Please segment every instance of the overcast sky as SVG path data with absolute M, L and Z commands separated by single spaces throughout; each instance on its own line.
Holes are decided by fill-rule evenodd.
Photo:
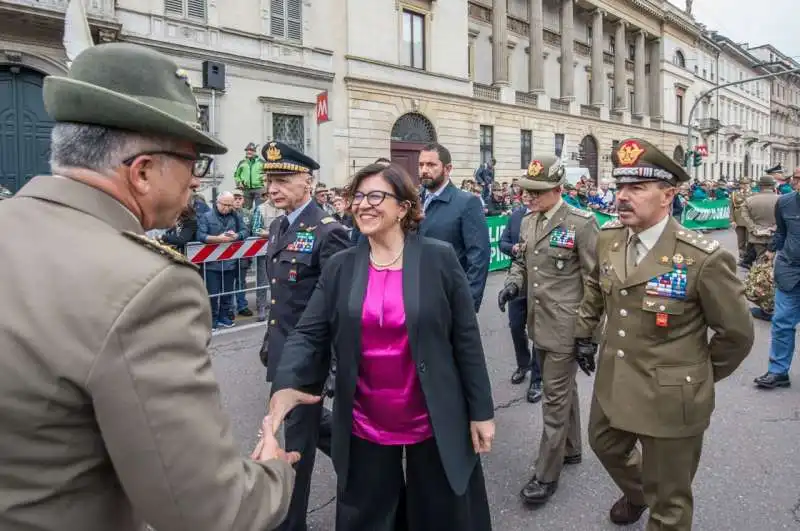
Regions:
M 756 2 L 749 0 L 693 0 L 693 13 L 697 21 L 705 24 L 710 30 L 715 30 L 737 42 L 748 42 L 752 46 L 770 43 L 783 53 L 800 59 L 800 33 L 795 25 L 800 21 L 800 0 L 760 0 Z M 685 7 L 685 0 L 668 0 L 682 9 Z

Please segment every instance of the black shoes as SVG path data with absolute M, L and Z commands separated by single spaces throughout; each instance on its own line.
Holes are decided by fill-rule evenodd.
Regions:
M 637 505 L 630 502 L 631 501 L 624 496 L 615 502 L 610 511 L 609 516 L 611 522 L 617 525 L 630 525 L 638 521 L 647 508 L 647 505 Z
M 515 385 L 522 383 L 525 379 L 530 369 L 528 368 L 517 368 L 514 372 L 511 377 L 511 383 Z
M 783 387 L 789 387 L 791 384 L 788 374 L 776 374 L 767 372 L 767 373 L 754 379 L 754 382 L 758 388 L 767 389 L 773 389 Z
M 526 397 L 527 401 L 531 403 L 535 403 L 539 402 L 542 398 L 542 383 L 532 381 L 528 389 Z
M 247 317 L 250 317 L 254 315 L 252 311 L 248 308 L 244 308 L 237 313 L 241 316 Z
M 563 460 L 564 465 L 573 465 L 580 464 L 582 461 L 582 455 L 580 454 L 575 454 L 577 455 L 565 456 Z
M 534 476 L 523 488 L 520 493 L 520 496 L 523 502 L 530 505 L 541 505 L 547 502 L 557 490 L 558 483 L 556 482 L 547 483 L 541 482 Z

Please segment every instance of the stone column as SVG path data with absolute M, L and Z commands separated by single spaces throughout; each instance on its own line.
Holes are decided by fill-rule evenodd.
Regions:
M 627 102 L 626 63 L 626 52 L 627 48 L 626 35 L 626 25 L 623 20 L 619 20 L 616 27 L 615 40 L 614 75 L 614 101 L 611 106 L 614 110 L 623 110 L 627 108 Z
M 591 71 L 592 77 L 591 81 L 592 85 L 592 99 L 591 104 L 597 106 L 601 106 L 605 105 L 605 97 L 607 90 L 607 85 L 605 84 L 604 65 L 603 36 L 603 22 L 604 12 L 597 8 L 593 13 L 592 26 Z
M 560 71 L 561 75 L 561 99 L 574 99 L 574 23 L 573 19 L 574 5 L 574 0 L 562 0 L 561 9 L 561 67 Z
M 544 29 L 543 20 L 543 0 L 529 0 L 529 88 L 529 92 L 534 93 L 541 94 L 545 92 L 544 79 L 544 42 L 543 33 Z
M 661 68 L 662 54 L 662 39 L 656 39 L 650 43 L 650 81 L 649 115 L 653 118 L 663 118 L 662 96 L 663 92 L 663 77 Z
M 507 29 L 507 0 L 493 0 L 492 19 L 493 72 L 493 81 L 495 86 L 507 86 L 509 82 L 507 63 L 507 48 L 508 44 Z
M 645 42 L 646 34 L 644 30 L 636 31 L 635 40 L 634 77 L 634 89 L 635 93 L 634 102 L 635 108 L 633 112 L 635 116 L 644 116 L 648 107 L 647 102 L 646 82 L 645 77 L 646 51 Z

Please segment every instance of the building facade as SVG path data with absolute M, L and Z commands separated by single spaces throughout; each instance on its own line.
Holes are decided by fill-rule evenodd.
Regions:
M 343 184 L 361 165 L 389 155 L 416 175 L 416 152 L 427 142 L 437 140 L 452 150 L 455 180 L 471 177 L 479 164 L 496 158 L 499 179 L 519 177 L 535 154 L 557 154 L 599 179 L 610 174 L 612 146 L 625 137 L 642 137 L 683 161 L 690 110 L 699 96 L 720 83 L 766 73 L 760 48 L 748 50 L 706 29 L 689 14 L 658 0 L 267 0 L 84 0 L 95 42 L 124 41 L 147 45 L 171 55 L 190 75 L 200 103 L 204 126 L 223 140 L 232 150 L 217 160 L 213 173 L 223 189 L 233 187 L 232 173 L 248 142 L 285 141 L 321 161 L 320 179 L 330 186 Z M 66 73 L 66 59 L 61 42 L 67 0 L 0 0 L 0 145 L 0 183 L 15 191 L 34 174 L 47 172 L 49 122 L 40 100 L 43 76 Z M 709 154 L 694 175 L 705 180 L 756 175 L 776 159 L 791 169 L 800 164 L 799 85 L 757 82 L 721 90 L 699 102 L 691 120 L 695 133 L 691 144 L 707 146 Z M 202 66 L 205 60 L 226 65 L 225 86 L 219 90 L 204 89 Z M 329 122 L 317 124 L 314 103 L 321 92 L 328 92 Z
M 776 77 L 771 82 L 770 140 L 772 151 L 772 164 L 781 163 L 785 169 L 800 168 L 800 75 L 794 74 Z M 769 63 L 766 69 L 771 72 L 778 72 L 786 70 L 800 68 L 800 63 L 782 53 L 769 44 L 748 49 L 763 62 Z

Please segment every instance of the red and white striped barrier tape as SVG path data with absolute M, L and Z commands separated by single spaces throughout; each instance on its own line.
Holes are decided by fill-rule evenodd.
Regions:
M 266 254 L 268 239 L 262 238 L 249 238 L 245 240 L 223 243 L 210 244 L 194 243 L 189 243 L 186 247 L 186 254 L 188 259 L 194 264 L 198 264 L 217 261 L 221 261 L 262 256 Z

